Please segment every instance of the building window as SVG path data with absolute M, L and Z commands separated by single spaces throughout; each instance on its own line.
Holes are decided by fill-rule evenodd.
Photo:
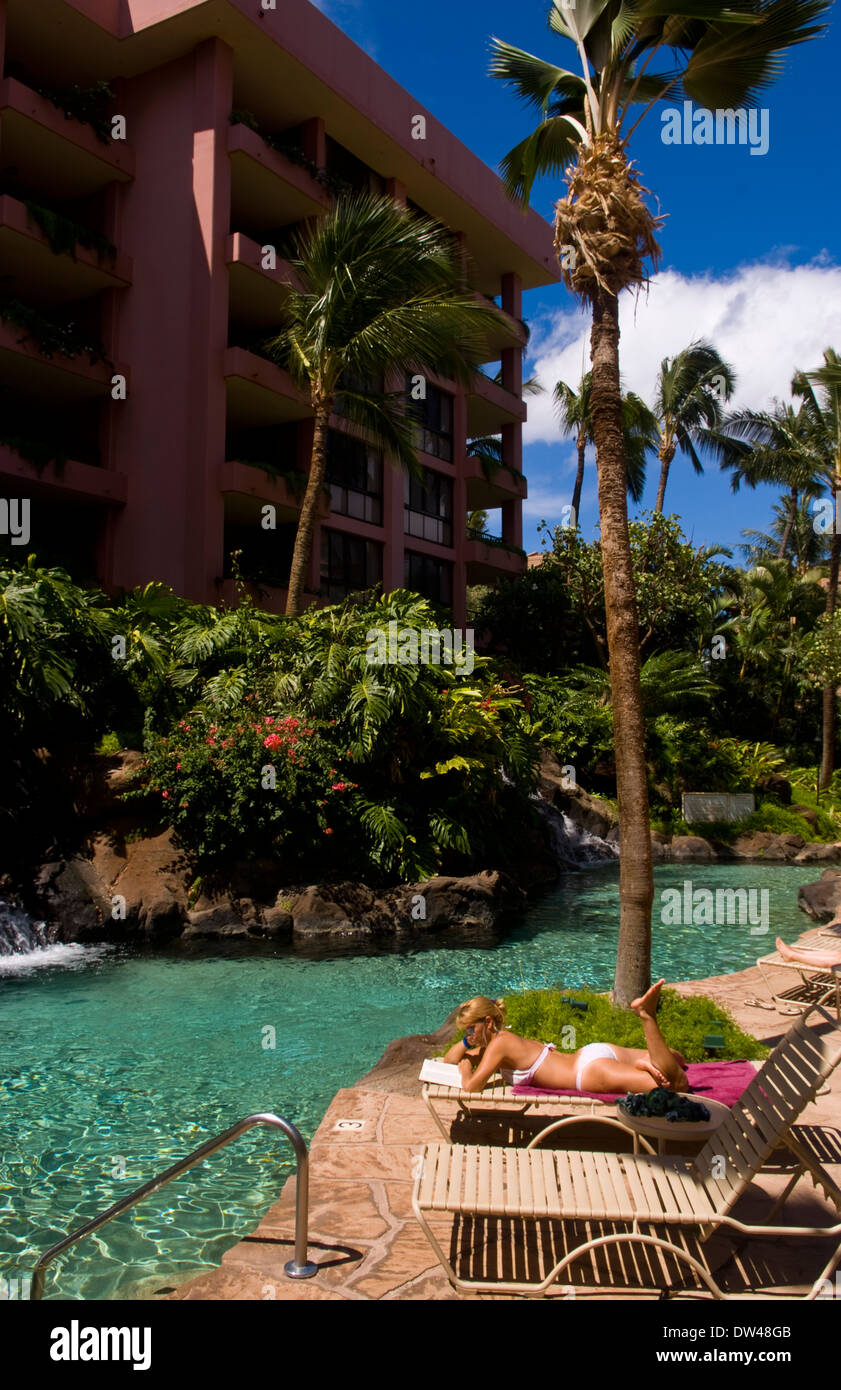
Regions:
M 453 458 L 453 396 L 430 385 L 426 384 L 426 399 L 416 400 L 412 398 L 412 377 L 407 377 L 407 394 L 408 412 L 416 423 L 416 441 L 418 449 L 437 458 L 451 463 Z
M 376 525 L 382 525 L 383 467 L 382 455 L 364 442 L 342 432 L 330 430 L 328 434 L 326 479 L 330 488 L 332 512 Z
M 321 556 L 321 595 L 331 602 L 339 601 L 352 592 L 371 588 L 382 580 L 382 546 L 375 542 L 367 541 L 350 534 L 322 529 Z
M 404 582 L 407 589 L 421 594 L 436 603 L 451 606 L 453 589 L 452 564 L 426 555 L 405 551 Z
M 452 546 L 453 484 L 451 479 L 430 469 L 423 468 L 421 480 L 404 474 L 404 533 L 440 545 Z

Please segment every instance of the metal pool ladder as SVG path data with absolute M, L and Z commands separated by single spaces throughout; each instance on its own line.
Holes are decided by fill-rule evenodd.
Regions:
M 30 1300 L 40 1300 L 43 1293 L 45 1273 L 48 1266 L 58 1255 L 136 1204 L 146 1196 L 156 1192 L 181 1174 L 257 1125 L 265 1125 L 280 1129 L 291 1140 L 296 1156 L 296 1210 L 294 1259 L 285 1264 L 284 1271 L 290 1279 L 309 1279 L 317 1273 L 317 1266 L 307 1260 L 308 1196 L 308 1154 L 305 1141 L 295 1126 L 283 1118 L 272 1113 L 256 1113 L 245 1118 L 221 1134 L 207 1141 L 190 1154 L 110 1207 L 98 1216 L 51 1247 L 38 1261 L 33 1272 L 30 1295 Z

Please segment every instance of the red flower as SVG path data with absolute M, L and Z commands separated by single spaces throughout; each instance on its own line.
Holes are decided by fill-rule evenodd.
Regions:
M 271 734 L 264 739 L 263 742 L 264 747 L 274 750 L 283 747 L 283 742 L 280 736 L 276 734 Z
M 347 789 L 347 784 L 343 782 L 339 782 L 331 787 L 331 791 L 337 791 L 341 792 Z
M 331 835 L 334 833 L 332 829 L 328 827 L 322 832 L 326 835 Z
M 182 770 L 182 765 L 179 761 L 176 765 L 176 770 Z

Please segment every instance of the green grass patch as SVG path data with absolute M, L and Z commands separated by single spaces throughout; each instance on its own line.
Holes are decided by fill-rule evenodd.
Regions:
M 568 1050 L 575 1050 L 591 1042 L 605 1042 L 633 1048 L 646 1048 L 641 1021 L 632 1011 L 614 1008 L 608 996 L 584 989 L 531 991 L 506 997 L 506 1022 L 513 1032 L 525 1037 L 555 1044 Z M 675 991 L 663 989 L 657 1021 L 668 1045 L 679 1050 L 691 1063 L 709 1060 L 713 1057 L 725 1059 L 763 1059 L 769 1050 L 756 1038 L 742 1031 L 726 1011 L 716 1001 L 704 996 L 683 997 Z M 704 1047 L 704 1037 L 720 1033 L 724 1039 L 724 1048 L 711 1054 Z M 584 1012 L 561 1002 L 563 997 L 585 1002 L 589 1007 Z M 574 1045 L 570 1048 L 570 1036 L 564 1029 L 575 1028 Z

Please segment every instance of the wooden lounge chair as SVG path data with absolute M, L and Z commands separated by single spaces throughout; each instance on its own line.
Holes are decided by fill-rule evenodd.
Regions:
M 725 1120 L 694 1158 L 555 1150 L 494 1148 L 441 1144 L 427 1145 L 413 1191 L 413 1210 L 454 1287 L 472 1291 L 541 1295 L 575 1260 L 602 1247 L 647 1246 L 690 1266 L 716 1299 L 726 1297 L 714 1280 L 705 1252 L 705 1241 L 722 1226 L 748 1237 L 833 1238 L 833 1253 L 806 1297 L 814 1299 L 841 1258 L 841 1223 L 828 1228 L 771 1225 L 800 1179 L 807 1171 L 841 1214 L 841 1190 L 791 1127 L 841 1060 L 841 1024 L 821 1007 L 813 1011 L 830 1025 L 831 1034 L 821 1037 L 802 1016 L 788 1031 Z M 536 1249 L 565 1252 L 547 1272 L 545 1257 L 535 1279 L 461 1277 L 445 1254 L 429 1222 L 455 1219 L 465 1234 L 474 1228 L 487 1245 L 479 1259 L 493 1266 L 487 1247 L 490 1231 L 514 1223 L 518 1234 L 506 1237 L 508 1255 Z M 744 1224 L 729 1213 L 778 1147 L 790 1149 L 797 1161 L 796 1171 L 772 1207 L 764 1225 Z M 644 1252 L 627 1251 L 623 1262 L 629 1286 L 650 1287 L 655 1281 L 637 1279 Z M 537 1237 L 546 1223 L 561 1228 L 562 1242 Z
M 831 967 L 810 966 L 806 961 L 787 961 L 775 951 L 757 960 L 757 965 L 773 999 L 782 1006 L 777 1012 L 792 1014 L 833 1002 L 837 1017 L 841 1020 L 841 966 Z M 799 976 L 798 982 L 783 989 L 778 977 L 779 970 L 787 970 Z

